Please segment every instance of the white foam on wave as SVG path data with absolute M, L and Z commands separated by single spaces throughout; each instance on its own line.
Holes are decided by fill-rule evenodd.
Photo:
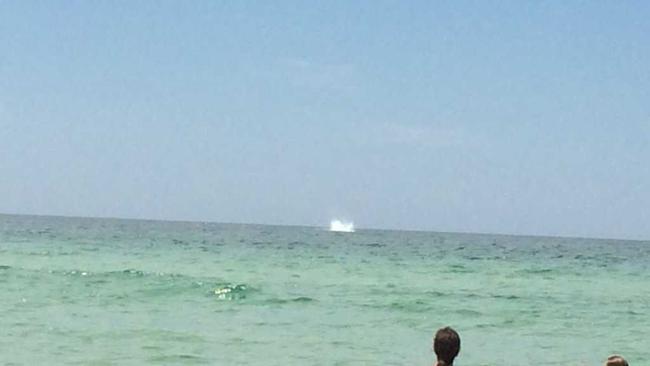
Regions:
M 335 232 L 353 232 L 355 231 L 354 224 L 353 222 L 344 222 L 338 219 L 335 219 L 330 222 L 330 231 Z

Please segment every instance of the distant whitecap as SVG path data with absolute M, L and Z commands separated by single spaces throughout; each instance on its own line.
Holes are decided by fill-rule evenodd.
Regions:
M 340 220 L 336 219 L 330 222 L 330 231 L 337 232 L 353 232 L 355 231 L 354 224 L 353 222 L 344 222 Z

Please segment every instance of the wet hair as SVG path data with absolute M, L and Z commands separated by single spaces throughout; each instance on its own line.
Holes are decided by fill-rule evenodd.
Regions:
M 445 327 L 438 330 L 435 335 L 433 347 L 438 359 L 438 363 L 441 365 L 449 366 L 453 364 L 454 359 L 458 354 L 460 350 L 460 337 L 456 331 L 449 327 Z
M 613 355 L 609 356 L 605 364 L 605 366 L 629 366 L 627 361 L 622 357 L 618 355 Z

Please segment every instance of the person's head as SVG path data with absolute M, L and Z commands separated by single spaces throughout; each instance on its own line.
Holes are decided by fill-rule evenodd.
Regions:
M 438 360 L 438 365 L 449 366 L 453 364 L 454 359 L 458 354 L 460 350 L 460 337 L 456 331 L 449 327 L 445 327 L 438 330 L 435 334 L 433 348 Z
M 613 355 L 608 357 L 607 361 L 605 362 L 605 366 L 628 366 L 628 362 L 622 357 L 618 355 Z

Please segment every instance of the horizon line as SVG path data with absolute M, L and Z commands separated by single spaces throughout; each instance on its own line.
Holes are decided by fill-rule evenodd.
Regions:
M 263 226 L 284 227 L 323 228 L 327 228 L 327 226 L 310 225 L 290 224 L 257 223 L 249 222 L 222 222 L 210 220 L 167 219 L 142 218 L 130 217 L 104 216 L 88 216 L 48 214 L 12 213 L 0 212 L 0 216 L 19 216 L 44 217 L 78 219 L 95 219 L 116 220 L 179 223 L 195 223 L 214 224 L 237 225 Z M 603 241 L 610 240 L 640 242 L 649 242 L 650 239 L 638 239 L 602 237 L 573 236 L 535 234 L 518 234 L 489 232 L 467 231 L 469 232 L 419 229 L 400 229 L 365 227 L 357 227 L 355 224 L 355 230 L 368 231 L 378 231 L 428 233 L 447 234 L 482 235 L 520 237 L 548 238 L 553 239 L 565 239 L 596 240 Z

